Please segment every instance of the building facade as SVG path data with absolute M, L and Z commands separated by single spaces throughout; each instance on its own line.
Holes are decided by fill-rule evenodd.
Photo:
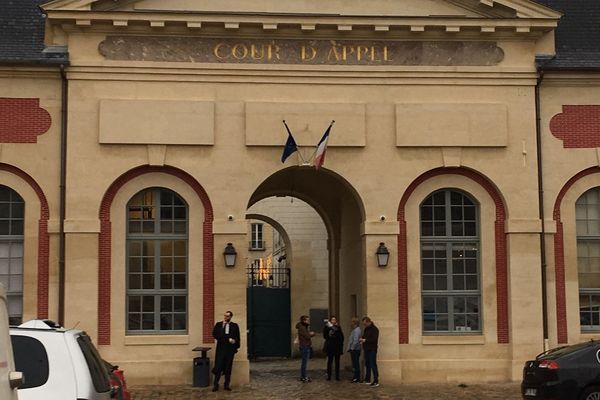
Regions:
M 242 330 L 246 331 L 246 260 L 250 258 L 247 215 L 251 206 L 271 197 L 293 196 L 311 205 L 322 219 L 327 233 L 328 307 L 345 324 L 354 314 L 371 316 L 382 333 L 378 356 L 383 380 L 518 381 L 524 362 L 550 346 L 600 337 L 600 226 L 600 59 L 598 47 L 598 4 L 586 1 L 585 14 L 566 1 L 493 0 L 424 0 L 324 1 L 57 0 L 41 5 L 38 0 L 6 3 L 0 54 L 0 275 L 12 296 L 14 321 L 36 317 L 58 319 L 63 325 L 84 327 L 95 339 L 104 357 L 123 366 L 133 383 L 190 383 L 193 347 L 214 344 L 210 332 L 224 310 L 233 310 Z M 333 119 L 325 164 L 318 170 L 310 165 L 312 152 Z M 282 164 L 280 158 L 287 135 L 282 119 L 289 125 L 300 150 Z M 249 380 L 249 365 L 243 345 L 234 365 L 236 383 Z M 237 248 L 237 265 L 227 268 L 222 255 L 228 242 Z M 380 267 L 374 253 L 382 242 L 391 253 L 388 264 Z

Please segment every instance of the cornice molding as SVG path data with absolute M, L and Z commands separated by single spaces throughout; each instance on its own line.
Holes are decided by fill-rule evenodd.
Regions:
M 560 18 L 562 14 L 547 7 L 529 0 L 445 0 L 446 2 L 454 5 L 459 9 L 463 9 L 468 10 L 476 14 L 493 18 L 498 17 L 505 16 L 505 10 L 495 9 L 495 5 L 500 5 L 506 9 L 513 10 L 516 16 L 520 18 L 551 18 L 556 19 Z M 60 10 L 90 10 L 94 8 L 94 4 L 99 4 L 104 10 L 117 10 L 121 7 L 140 1 L 141 0 L 116 0 L 108 6 L 102 5 L 100 0 L 55 0 L 43 5 L 42 8 L 47 11 Z
M 90 10 L 92 5 L 96 0 L 55 0 L 41 5 L 42 9 L 47 10 L 75 10 L 79 9 L 84 10 Z
M 544 79 L 542 83 L 542 87 L 588 87 L 592 90 L 594 86 L 600 87 L 600 69 L 599 71 L 583 73 L 575 71 L 555 72 L 546 72 L 544 75 Z
M 335 68 L 320 66 L 288 66 L 284 69 L 254 65 L 232 65 L 212 64 L 194 68 L 175 68 L 171 65 L 150 66 L 141 64 L 125 65 L 102 65 L 90 64 L 70 66 L 68 70 L 68 80 L 143 81 L 176 82 L 243 83 L 260 83 L 346 85 L 402 85 L 499 86 L 535 86 L 537 77 L 535 70 L 502 70 L 490 71 L 483 68 L 463 67 L 455 68 L 451 71 L 436 67 L 421 67 L 417 68 L 399 67 L 382 69 L 375 67 L 339 67 Z
M 9 67 L 0 65 L 0 78 L 24 78 L 47 79 L 59 79 L 61 78 L 59 70 L 56 66 L 52 67 L 40 67 L 38 68 L 27 66 Z
M 500 4 L 516 11 L 517 18 L 551 18 L 556 19 L 560 18 L 563 14 L 540 4 L 527 0 L 479 0 L 479 3 L 492 7 L 496 4 Z
M 557 27 L 557 18 L 497 18 L 441 17 L 347 16 L 284 14 L 259 14 L 253 15 L 243 14 L 207 13 L 173 13 L 138 11 L 115 12 L 59 10 L 47 10 L 48 18 L 51 24 L 72 25 L 83 28 L 99 25 L 113 26 L 121 32 L 131 26 L 145 26 L 155 28 L 184 27 L 191 31 L 202 30 L 206 27 L 221 27 L 230 31 L 251 27 L 270 32 L 292 28 L 302 31 L 313 31 L 333 28 L 338 31 L 347 32 L 357 29 L 366 29 L 383 34 L 387 32 L 405 30 L 416 34 L 433 30 L 440 30 L 451 35 L 467 30 L 473 30 L 488 34 L 501 30 L 508 30 L 518 35 L 537 34 L 550 31 Z

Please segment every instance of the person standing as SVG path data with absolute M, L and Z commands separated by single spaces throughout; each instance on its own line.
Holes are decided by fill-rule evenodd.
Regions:
M 312 347 L 312 338 L 315 334 L 314 332 L 309 330 L 310 322 L 309 317 L 305 315 L 300 317 L 300 321 L 296 325 L 299 348 L 301 356 L 301 360 L 300 381 L 307 383 L 312 380 L 307 376 L 307 366 L 311 351 Z
M 378 347 L 379 331 L 371 319 L 366 315 L 362 320 L 364 327 L 363 335 L 360 341 L 362 343 L 365 356 L 365 383 L 370 385 L 372 387 L 379 387 L 379 374 L 376 360 Z M 373 373 L 373 380 L 371 383 L 371 370 Z
M 234 314 L 230 311 L 225 312 L 223 321 L 217 323 L 214 327 L 212 335 L 217 342 L 215 361 L 213 372 L 214 376 L 213 392 L 218 391 L 219 387 L 219 382 L 221 375 L 225 375 L 224 386 L 225 390 L 230 391 L 230 381 L 234 356 L 240 346 L 240 335 L 239 326 L 231 320 Z
M 360 339 L 361 335 L 360 323 L 358 318 L 354 317 L 351 321 L 351 333 L 349 339 L 348 348 L 347 350 L 350 354 L 352 363 L 353 375 L 352 383 L 356 383 L 360 382 L 360 366 L 359 362 L 361 349 Z
M 339 366 L 340 360 L 340 355 L 343 354 L 343 347 L 344 337 L 342 329 L 339 325 L 336 316 L 332 315 L 324 326 L 323 332 L 323 336 L 325 340 L 324 349 L 327 356 L 327 381 L 331 380 L 332 370 L 332 363 L 335 362 L 335 377 L 338 382 L 340 379 L 340 370 Z

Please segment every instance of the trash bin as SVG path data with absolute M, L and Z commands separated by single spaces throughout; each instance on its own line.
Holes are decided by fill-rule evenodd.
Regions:
M 195 351 L 200 351 L 202 356 L 193 358 L 193 387 L 208 387 L 210 384 L 210 360 L 207 356 L 207 352 L 212 348 L 208 347 L 197 347 L 192 350 Z

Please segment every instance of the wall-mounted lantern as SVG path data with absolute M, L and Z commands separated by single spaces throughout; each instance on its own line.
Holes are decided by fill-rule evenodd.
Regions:
M 383 267 L 387 266 L 389 258 L 389 254 L 390 254 L 387 248 L 383 242 L 380 242 L 379 246 L 377 249 L 376 253 L 378 265 L 379 267 Z
M 233 267 L 235 264 L 237 253 L 232 243 L 227 243 L 227 246 L 225 247 L 223 255 L 224 255 L 225 265 L 227 267 Z

